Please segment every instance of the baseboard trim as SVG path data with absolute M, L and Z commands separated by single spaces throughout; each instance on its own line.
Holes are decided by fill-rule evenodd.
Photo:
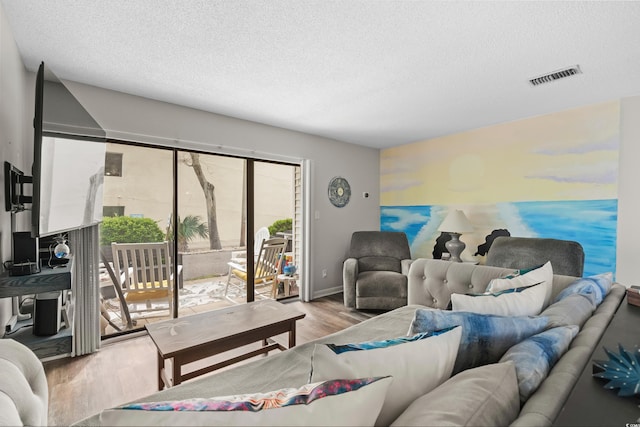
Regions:
M 343 287 L 341 286 L 337 286 L 332 288 L 324 289 L 320 290 L 316 292 L 314 290 L 313 294 L 312 299 L 316 299 L 343 292 Z

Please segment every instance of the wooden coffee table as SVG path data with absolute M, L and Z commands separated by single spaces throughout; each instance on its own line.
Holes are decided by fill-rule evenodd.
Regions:
M 144 326 L 157 348 L 158 378 L 158 389 L 162 390 L 164 386 L 169 387 L 177 385 L 184 381 L 275 349 L 285 350 L 288 348 L 274 342 L 269 342 L 268 338 L 285 332 L 289 333 L 289 348 L 294 347 L 296 343 L 296 321 L 305 317 L 305 314 L 285 305 L 272 300 L 264 300 L 197 314 L 181 318 L 162 321 Z M 181 372 L 184 365 L 262 340 L 262 346 L 257 349 L 215 364 L 185 373 Z M 165 359 L 173 358 L 172 369 L 172 379 L 168 378 L 165 368 Z

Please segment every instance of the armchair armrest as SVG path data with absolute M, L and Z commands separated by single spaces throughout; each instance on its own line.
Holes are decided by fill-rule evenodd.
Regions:
M 406 276 L 408 275 L 411 264 L 414 261 L 411 259 L 402 259 L 401 262 L 401 273 Z
M 343 266 L 343 287 L 344 303 L 346 307 L 355 308 L 356 292 L 355 286 L 358 273 L 358 260 L 354 258 L 349 258 L 344 261 Z

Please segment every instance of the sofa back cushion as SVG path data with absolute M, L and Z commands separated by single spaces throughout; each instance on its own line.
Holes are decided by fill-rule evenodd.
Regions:
M 408 274 L 408 304 L 424 305 L 432 308 L 445 309 L 449 306 L 451 294 L 456 293 L 460 294 L 481 293 L 485 292 L 489 283 L 492 279 L 503 278 L 513 273 L 515 269 L 462 263 L 430 259 L 420 258 L 412 261 Z M 576 277 L 554 274 L 551 293 L 551 300 L 554 300 L 563 289 L 575 281 Z
M 422 258 L 413 261 L 408 274 L 408 304 L 416 304 L 423 305 L 433 308 L 446 309 L 449 304 L 452 293 L 466 294 L 471 293 L 483 293 L 492 279 L 503 277 L 511 273 L 514 269 L 478 266 L 470 264 Z
M 524 269 L 543 264 L 550 261 L 556 274 L 581 277 L 583 273 L 585 255 L 582 247 L 579 242 L 565 240 L 540 238 L 500 236 L 493 241 L 486 258 L 486 265 L 518 269 Z
M 398 260 L 411 258 L 410 250 L 406 234 L 402 232 L 378 231 L 359 231 L 353 232 L 349 252 L 349 258 L 359 258 L 371 256 L 386 256 L 398 259 Z
M 358 259 L 358 272 L 373 271 L 392 271 L 396 272 L 401 273 L 401 264 L 400 259 L 386 256 L 366 256 Z
M 392 426 L 497 426 L 505 426 L 510 424 L 517 416 L 520 409 L 520 402 L 518 396 L 518 386 L 515 368 L 512 362 L 485 365 L 464 371 L 454 376 L 442 385 L 414 401 L 394 422 Z

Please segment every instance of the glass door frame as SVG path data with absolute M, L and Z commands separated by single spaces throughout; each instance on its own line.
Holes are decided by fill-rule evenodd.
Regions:
M 302 246 L 301 261 L 302 267 L 299 271 L 301 284 L 307 283 L 308 268 L 306 268 L 308 249 L 308 218 L 307 208 L 309 203 L 307 194 L 308 184 L 304 178 L 308 171 L 303 168 L 304 162 L 289 162 L 212 152 L 201 150 L 160 145 L 109 138 L 107 138 L 106 143 L 172 151 L 172 203 L 173 215 L 171 215 L 172 227 L 174 235 L 171 244 L 174 256 L 173 271 L 174 277 L 178 277 L 179 267 L 177 260 L 178 254 L 178 239 L 176 234 L 178 229 L 179 195 L 178 182 L 179 152 L 191 152 L 206 155 L 213 155 L 241 159 L 246 162 L 245 179 L 246 241 L 247 259 L 254 259 L 255 253 L 254 249 L 255 237 L 254 229 L 255 225 L 255 197 L 254 168 L 255 162 L 264 162 L 302 168 L 303 184 L 301 190 L 303 195 L 302 206 L 303 213 L 302 236 Z M 255 284 L 253 278 L 255 274 L 255 268 L 254 263 L 247 263 L 247 290 L 246 303 L 255 301 Z M 179 298 L 178 285 L 174 282 L 173 303 L 171 318 L 176 319 L 179 313 Z M 309 301 L 309 292 L 307 286 L 301 286 L 299 298 Z M 111 336 L 121 335 L 118 333 Z

